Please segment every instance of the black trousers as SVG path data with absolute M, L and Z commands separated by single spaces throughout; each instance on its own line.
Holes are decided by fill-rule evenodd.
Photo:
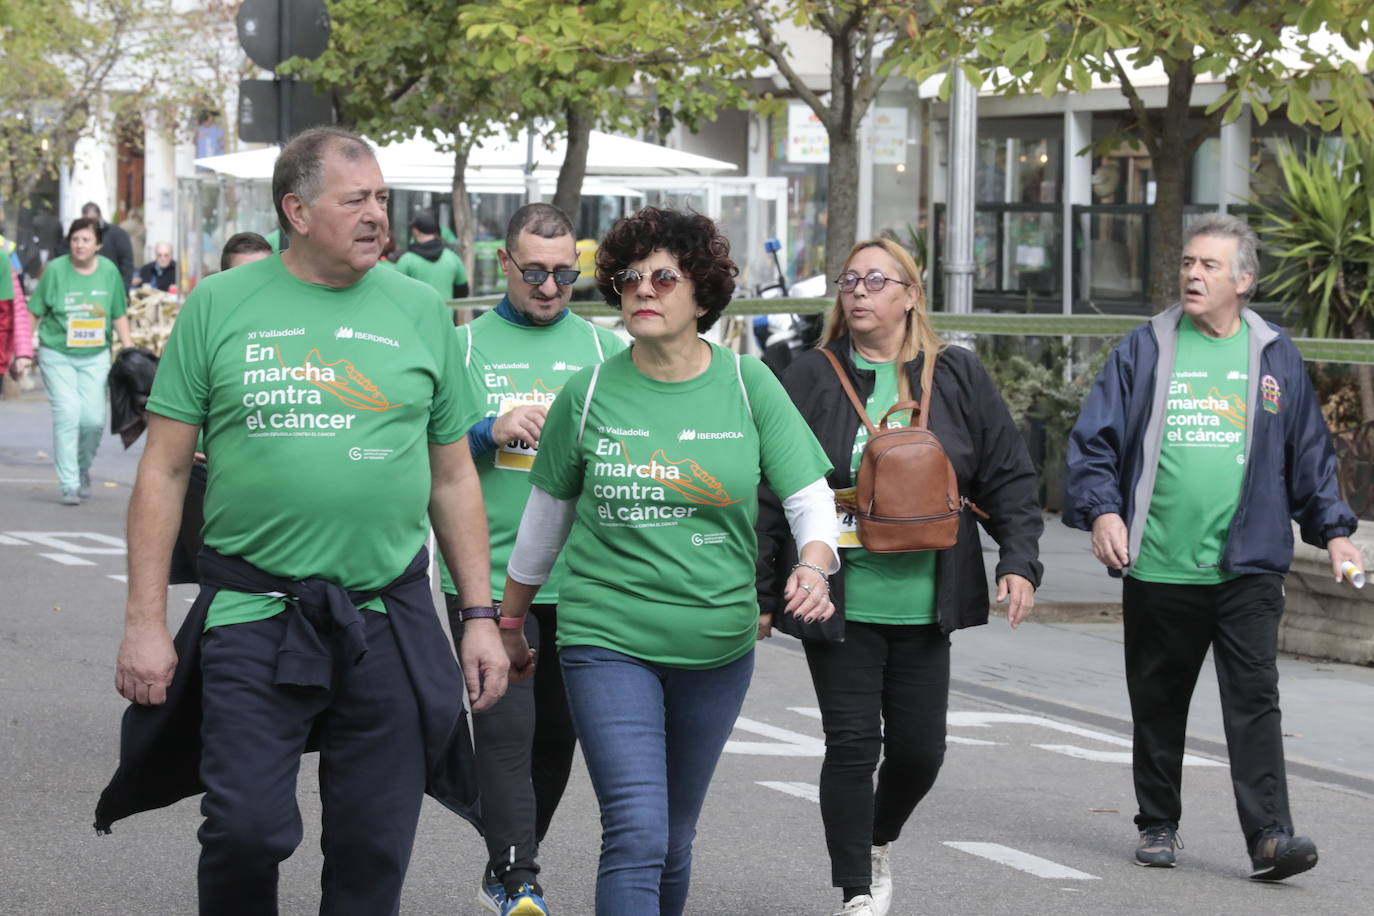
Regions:
M 569 712 L 556 645 L 556 604 L 532 604 L 525 623 L 526 640 L 538 653 L 534 678 L 511 684 L 502 700 L 489 710 L 473 715 L 473 730 L 481 793 L 481 811 L 489 857 L 488 871 L 512 893 L 523 883 L 536 884 L 538 844 L 543 840 L 565 790 L 572 767 L 576 737 Z M 450 609 L 457 604 L 456 596 L 445 594 Z
M 322 848 L 324 855 L 320 914 L 398 914 L 402 887 L 411 852 L 425 786 L 425 754 L 418 706 L 386 615 L 363 610 L 369 651 L 358 665 L 336 664 L 330 690 L 277 686 L 273 683 L 285 616 L 212 628 L 202 638 L 203 705 L 201 778 L 205 784 L 198 879 L 201 914 L 277 914 L 278 865 L 300 845 L 303 829 L 295 792 L 300 759 L 313 730 L 319 749 L 319 780 L 323 813 Z
M 944 758 L 950 672 L 950 641 L 937 625 L 883 625 L 846 621 L 846 639 L 841 644 L 804 643 L 821 713 L 827 748 L 820 776 L 820 806 L 835 887 L 857 887 L 871 884 L 871 847 L 896 840 L 909 817 L 933 785 Z M 873 775 L 878 770 L 876 790 Z
M 1276 661 L 1278 630 L 1283 608 L 1283 577 L 1276 575 L 1246 575 L 1217 585 L 1183 585 L 1146 582 L 1127 577 L 1123 586 L 1125 665 L 1134 726 L 1134 779 L 1139 808 L 1136 823 L 1141 827 L 1162 822 L 1177 826 L 1181 815 L 1180 793 L 1185 736 L 1190 700 L 1208 648 L 1213 651 L 1237 810 L 1247 846 L 1251 848 L 1264 828 L 1274 826 L 1292 830 L 1286 782 Z

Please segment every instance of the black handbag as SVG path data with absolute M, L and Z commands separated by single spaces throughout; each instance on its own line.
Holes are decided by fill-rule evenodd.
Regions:
M 773 613 L 772 625 L 773 629 L 807 642 L 834 644 L 842 643 L 845 638 L 845 626 L 843 610 L 837 604 L 834 614 L 825 620 L 808 623 L 796 616 L 781 610 Z

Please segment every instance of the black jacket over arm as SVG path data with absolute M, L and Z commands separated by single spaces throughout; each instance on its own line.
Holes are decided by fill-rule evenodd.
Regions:
M 974 353 L 960 347 L 948 347 L 938 355 L 928 424 L 942 444 L 956 472 L 961 493 L 990 516 L 982 523 L 1001 548 L 995 575 L 1017 574 L 1039 587 L 1044 568 L 1038 560 L 1038 540 L 1043 530 L 1036 473 L 1022 438 L 993 382 Z M 851 455 L 860 420 L 828 362 L 820 352 L 808 351 L 799 356 L 783 376 L 783 385 L 827 453 L 834 468 L 827 480 L 834 490 L 852 486 Z M 956 545 L 939 553 L 936 575 L 937 618 L 944 632 L 988 622 L 989 597 L 982 551 L 973 513 L 964 511 Z M 764 613 L 780 612 L 782 587 L 797 556 L 779 500 L 766 486 L 760 488 L 758 583 L 760 610 Z M 866 400 L 875 387 L 875 372 L 856 369 L 850 355 L 852 342 L 846 336 L 827 346 L 843 364 L 860 398 Z M 844 610 L 844 566 L 831 580 L 831 594 L 839 614 Z M 906 365 L 915 401 L 920 399 L 921 358 Z

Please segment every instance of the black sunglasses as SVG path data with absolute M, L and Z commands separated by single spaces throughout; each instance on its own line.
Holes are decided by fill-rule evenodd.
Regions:
M 847 271 L 835 280 L 841 292 L 851 292 L 856 289 L 861 280 L 869 291 L 877 292 L 883 289 L 888 282 L 893 282 L 905 286 L 910 286 L 909 282 L 894 278 L 887 277 L 880 271 L 875 269 L 870 271 L 861 278 L 855 271 Z
M 552 270 L 521 267 L 511 256 L 510 261 L 521 273 L 523 281 L 532 286 L 541 286 L 551 274 L 557 286 L 569 286 L 574 284 L 579 277 L 581 272 L 578 268 L 565 268 Z
M 665 295 L 675 288 L 676 284 L 685 278 L 676 271 L 670 268 L 663 267 L 653 270 L 648 276 L 655 292 L 661 295 Z M 634 269 L 626 268 L 615 273 L 612 277 L 613 288 L 618 295 L 624 295 L 627 289 L 633 290 L 637 288 L 644 276 Z

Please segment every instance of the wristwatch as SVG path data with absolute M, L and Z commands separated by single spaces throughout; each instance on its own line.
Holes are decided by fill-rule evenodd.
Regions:
M 461 621 L 465 623 L 474 619 L 495 619 L 500 617 L 499 606 L 475 606 L 463 608 L 459 611 L 459 617 Z

